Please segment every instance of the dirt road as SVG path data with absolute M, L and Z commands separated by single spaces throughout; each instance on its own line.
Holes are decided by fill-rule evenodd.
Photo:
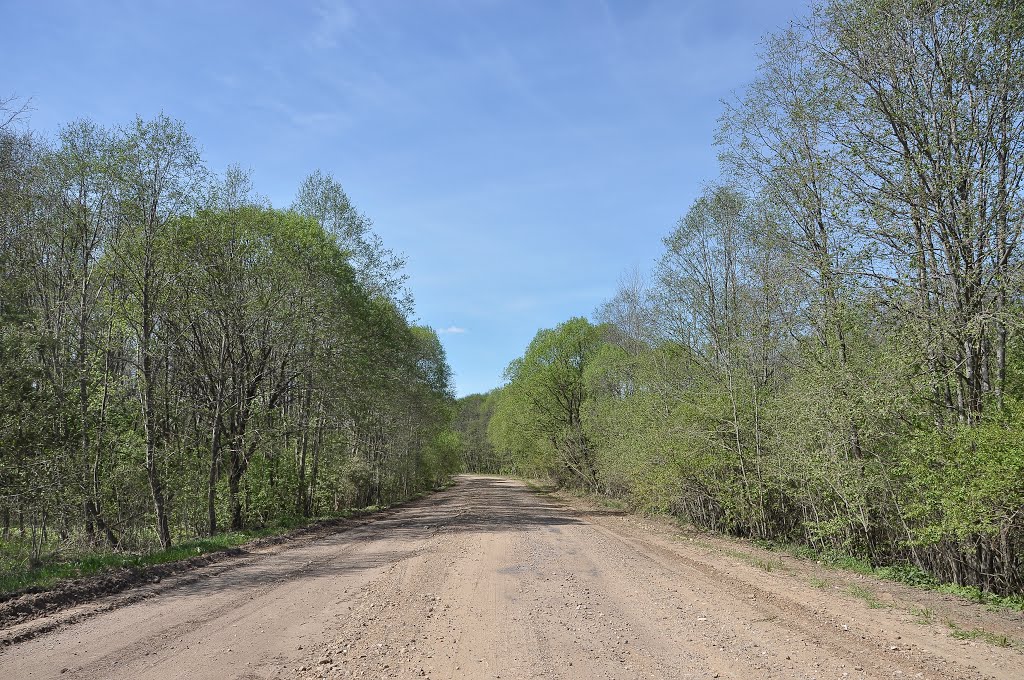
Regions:
M 686 534 L 664 522 L 643 520 L 574 500 L 539 494 L 510 479 L 466 476 L 452 488 L 366 524 L 301 546 L 279 548 L 199 571 L 178 583 L 162 583 L 160 593 L 126 606 L 100 602 L 63 615 L 71 623 L 0 650 L 0 678 L 263 678 L 267 677 L 596 678 L 1024 678 L 1024 624 L 1019 613 L 993 612 L 956 598 L 882 582 L 763 551 L 738 542 Z

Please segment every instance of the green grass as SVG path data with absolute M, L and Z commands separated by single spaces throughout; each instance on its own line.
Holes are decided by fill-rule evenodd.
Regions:
M 612 498 L 605 498 L 600 501 L 601 506 L 611 509 L 623 511 L 628 511 L 631 509 L 626 502 L 620 499 Z
M 907 565 L 880 567 L 873 570 L 875 575 L 885 579 L 895 581 L 919 588 L 959 596 L 987 606 L 992 610 L 1007 609 L 1024 611 L 1024 596 L 1018 594 L 1006 596 L 1002 596 L 984 591 L 974 586 L 965 586 L 949 583 L 941 583 L 930 574 L 918 568 Z
M 765 541 L 757 541 L 760 546 L 777 551 L 784 551 L 795 557 L 816 560 L 824 566 L 901 583 L 917 588 L 954 595 L 985 605 L 994 610 L 1005 609 L 1024 611 L 1024 595 L 1017 594 L 1004 596 L 984 591 L 974 586 L 965 586 L 949 583 L 942 583 L 931 574 L 917 567 L 910 565 L 898 565 L 875 567 L 863 558 L 835 553 L 816 553 L 805 546 L 796 550 L 792 545 L 780 545 Z
M 768 560 L 760 558 L 747 552 L 715 544 L 699 539 L 690 538 L 691 542 L 704 548 L 717 553 L 729 556 L 742 561 L 750 565 L 761 569 L 767 572 L 771 572 L 778 570 L 789 573 L 792 571 L 780 560 Z
M 929 625 L 933 623 L 935 618 L 935 613 L 929 608 L 925 607 L 923 608 L 915 608 L 910 612 L 915 618 L 915 622 L 922 625 Z
M 972 629 L 962 629 L 951 621 L 947 621 L 947 624 L 951 630 L 950 635 L 956 639 L 963 640 L 981 640 L 989 644 L 996 646 L 1009 648 L 1017 645 L 1018 643 L 1007 636 L 997 634 L 981 629 L 976 628 Z
M 871 589 L 858 585 L 852 585 L 847 588 L 848 593 L 865 601 L 869 608 L 876 609 L 886 608 L 888 605 L 880 601 Z
M 169 549 L 148 553 L 104 552 L 85 552 L 74 555 L 51 557 L 38 566 L 26 569 L 23 561 L 7 558 L 3 563 L 3 570 L 0 574 L 0 593 L 7 593 L 29 587 L 47 588 L 64 579 L 81 577 L 119 568 L 137 568 L 177 561 L 241 545 L 260 537 L 281 533 L 294 527 L 276 527 L 270 529 L 230 532 L 207 538 L 184 542 Z M 8 546 L 0 543 L 0 553 Z
M 802 544 L 790 542 L 781 542 L 764 539 L 751 539 L 752 543 L 766 550 L 785 553 L 793 557 L 807 559 L 819 559 L 818 554 L 809 546 Z
M 520 478 L 528 488 L 537 493 L 542 494 L 548 494 L 552 493 L 557 489 L 554 485 L 543 483 L 537 481 L 524 478 Z
M 955 584 L 939 584 L 931 588 L 936 591 L 959 596 L 987 606 L 992 610 L 1005 609 L 1024 611 L 1024 595 L 1017 594 L 1006 596 L 1002 596 L 987 592 L 973 586 L 963 586 Z
M 940 585 L 935 577 L 921 569 L 910 565 L 894 565 L 892 566 L 879 567 L 874 569 L 874 574 L 882 578 L 926 589 L 933 589 Z
M 869 562 L 861 558 L 847 555 L 828 555 L 819 557 L 823 565 L 829 567 L 853 572 L 864 575 L 875 575 L 875 570 Z
M 901 583 L 917 588 L 959 596 L 977 603 L 986 605 L 993 610 L 1005 609 L 1024 611 L 1024 595 L 1018 594 L 1003 596 L 988 592 L 975 587 L 940 582 L 931 574 L 913 565 L 896 565 L 875 567 L 864 558 L 832 551 L 820 552 L 805 544 L 751 538 L 750 543 L 769 551 L 785 553 L 795 558 L 813 560 L 824 566 Z M 777 569 L 788 573 L 793 572 L 781 561 L 766 561 L 748 553 L 715 545 L 690 536 L 691 542 L 710 550 L 731 556 L 770 572 Z M 620 500 L 604 498 L 597 494 L 577 493 L 576 495 L 593 499 L 608 507 L 619 509 L 629 509 Z M 554 488 L 524 480 L 531 489 L 540 493 L 550 493 Z M 681 518 L 674 518 L 679 527 L 686 530 Z M 816 579 L 812 579 L 812 585 L 821 588 L 826 586 L 815 583 Z M 886 606 L 880 602 L 877 606 Z
M 361 509 L 344 511 L 329 517 L 284 520 L 267 527 L 221 533 L 214 536 L 186 541 L 167 549 L 150 552 L 129 552 L 102 550 L 87 550 L 70 553 L 53 553 L 45 557 L 35 566 L 30 567 L 19 540 L 0 541 L 0 595 L 32 587 L 47 588 L 64 579 L 85 577 L 120 568 L 139 568 L 173 562 L 242 545 L 258 538 L 280 535 L 322 521 L 336 519 L 380 511 L 388 507 L 369 506 Z

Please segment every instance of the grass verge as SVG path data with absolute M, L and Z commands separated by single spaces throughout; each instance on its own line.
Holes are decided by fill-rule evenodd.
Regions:
M 282 534 L 302 525 L 264 529 L 229 532 L 206 538 L 184 542 L 168 549 L 149 553 L 91 551 L 51 558 L 34 568 L 18 569 L 18 562 L 9 561 L 0 575 L 0 597 L 19 591 L 48 589 L 61 580 L 94 575 L 106 571 L 122 568 L 138 568 L 173 562 L 242 545 L 258 538 Z M 0 543 L 0 554 L 5 547 Z
M 952 583 L 943 583 L 927 572 L 911 565 L 873 566 L 866 560 L 853 556 L 830 553 L 818 553 L 806 546 L 780 543 L 759 540 L 754 543 L 765 549 L 777 552 L 784 552 L 794 557 L 813 560 L 827 567 L 875 577 L 908 585 L 916 588 L 958 596 L 976 603 L 985 605 L 994 610 L 1003 609 L 1024 611 L 1024 595 L 1018 594 L 1003 596 L 985 591 L 973 586 L 964 586 Z
M 917 588 L 953 595 L 987 606 L 993 610 L 1006 609 L 1024 612 L 1024 593 L 1003 596 L 988 592 L 976 587 L 940 582 L 927 572 L 911 565 L 873 566 L 866 560 L 854 556 L 831 553 L 823 554 L 806 545 L 759 539 L 746 540 L 750 543 L 773 552 L 782 552 L 796 558 L 816 561 L 824 566 L 897 582 Z M 697 540 L 706 548 L 719 551 L 768 571 L 775 569 L 790 571 L 783 562 L 763 560 L 742 551 L 727 549 Z M 575 496 L 586 499 L 609 508 L 632 511 L 625 502 L 598 494 L 569 490 L 565 490 Z M 537 481 L 523 479 L 532 490 L 541 493 L 550 493 L 558 489 L 554 486 Z M 680 517 L 666 516 L 682 526 Z M 744 540 L 729 536 L 722 537 L 738 541 Z M 879 602 L 879 606 L 886 606 Z
M 264 527 L 220 533 L 213 536 L 185 541 L 165 550 L 149 552 L 135 552 L 97 549 L 53 554 L 43 559 L 42 563 L 32 567 L 26 567 L 26 560 L 17 554 L 16 541 L 0 541 L 0 602 L 16 594 L 48 590 L 62 580 L 92 576 L 119 569 L 139 569 L 183 560 L 240 546 L 258 539 L 280 536 L 321 523 L 370 514 L 394 507 L 386 505 L 374 506 L 358 509 L 352 509 L 328 516 L 304 519 L 296 519 Z M 419 499 L 432 492 L 420 492 L 403 502 Z M 447 488 L 449 484 L 434 490 Z

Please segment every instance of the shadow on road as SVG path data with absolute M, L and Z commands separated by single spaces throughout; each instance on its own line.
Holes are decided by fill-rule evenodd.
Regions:
M 394 563 L 416 554 L 426 540 L 441 532 L 518 532 L 536 530 L 557 530 L 561 526 L 584 524 L 578 515 L 511 480 L 497 477 L 461 476 L 452 488 L 396 509 L 392 513 L 363 525 L 327 536 L 304 548 L 288 549 L 272 557 L 216 574 L 165 594 L 164 599 L 206 597 L 220 593 L 273 587 L 296 579 L 337 578 Z
M 395 516 L 375 522 L 373 526 L 391 538 L 404 536 L 423 537 L 438 531 L 461 532 L 488 532 L 519 531 L 583 523 L 559 505 L 531 492 L 521 484 L 512 480 L 497 477 L 461 476 L 454 487 L 403 510 Z M 381 537 L 367 535 L 369 539 Z

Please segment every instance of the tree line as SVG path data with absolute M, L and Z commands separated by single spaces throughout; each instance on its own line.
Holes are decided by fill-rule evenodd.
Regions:
M 7 546 L 28 545 L 32 558 L 82 545 L 140 551 L 218 532 L 328 514 L 356 506 L 388 504 L 440 483 L 459 467 L 458 439 L 449 426 L 453 414 L 451 374 L 436 332 L 411 322 L 412 302 L 404 281 L 403 260 L 385 246 L 333 177 L 316 171 L 301 182 L 292 206 L 281 210 L 254 192 L 249 175 L 235 167 L 220 176 L 206 168 L 196 141 L 182 123 L 162 115 L 109 129 L 88 120 L 72 121 L 51 138 L 29 131 L 9 101 L 0 131 L 0 500 L 0 523 Z
M 508 456 L 517 471 L 625 499 L 640 508 L 674 513 L 705 529 L 808 546 L 820 554 L 857 555 L 874 563 L 925 570 L 936 577 L 1005 594 L 1024 592 L 1024 328 L 1021 240 L 1024 154 L 1024 12 L 1014 0 L 822 0 L 802 19 L 765 39 L 756 78 L 724 106 L 716 138 L 722 170 L 671 231 L 650 274 L 630 274 L 590 321 L 579 317 L 538 333 L 522 357 L 508 365 L 505 387 L 476 403 L 462 402 L 465 421 L 486 420 L 493 462 Z

